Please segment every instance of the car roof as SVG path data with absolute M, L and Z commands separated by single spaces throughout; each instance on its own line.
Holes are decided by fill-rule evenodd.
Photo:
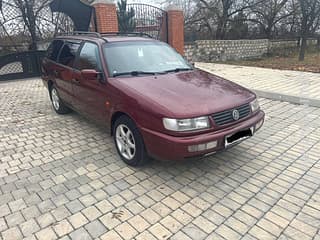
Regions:
M 124 35 L 125 36 L 113 35 L 108 35 L 104 36 L 103 34 L 102 36 L 91 34 L 93 35 L 88 35 L 90 34 L 86 35 L 64 35 L 56 37 L 55 39 L 68 40 L 88 41 L 93 41 L 98 43 L 101 42 L 103 43 L 108 42 L 125 42 L 144 41 L 158 41 L 154 39 L 149 37 L 134 36 L 130 36 Z

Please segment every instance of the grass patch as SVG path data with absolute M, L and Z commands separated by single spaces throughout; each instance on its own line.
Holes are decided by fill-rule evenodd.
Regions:
M 289 70 L 302 71 L 309 72 L 320 73 L 320 50 L 315 47 L 307 49 L 304 62 L 298 61 L 299 51 L 297 48 L 286 49 L 282 49 L 276 52 L 274 52 L 260 59 L 248 60 L 231 61 L 227 61 L 227 64 L 258 67 L 277 69 L 284 70 Z

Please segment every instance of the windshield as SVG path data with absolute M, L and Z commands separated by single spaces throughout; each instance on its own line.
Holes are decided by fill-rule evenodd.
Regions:
M 108 65 L 108 69 L 111 76 L 117 76 L 129 74 L 133 75 L 159 73 L 166 73 L 172 71 L 192 70 L 192 68 L 183 57 L 166 44 L 159 42 L 141 42 L 132 42 L 110 43 L 105 45 L 104 49 L 104 53 Z

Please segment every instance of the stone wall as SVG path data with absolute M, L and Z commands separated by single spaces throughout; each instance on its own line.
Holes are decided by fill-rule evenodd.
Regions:
M 290 48 L 298 47 L 299 45 L 299 41 L 297 40 L 270 40 L 269 43 L 269 52 L 275 51 L 279 49 Z M 318 44 L 317 43 L 317 39 L 308 39 L 307 42 L 308 47 L 309 46 Z
M 223 61 L 231 60 L 250 59 L 259 58 L 266 54 L 279 49 L 289 48 L 293 47 L 297 47 L 299 41 L 295 40 L 284 41 L 282 40 L 276 40 L 260 39 L 258 40 L 200 40 L 190 43 L 185 44 L 185 56 L 188 60 L 193 62 L 200 61 L 204 62 Z M 308 45 L 317 45 L 317 40 L 315 39 L 308 40 Z
M 194 42 L 190 44 L 185 44 L 185 55 L 188 60 L 209 62 L 214 61 L 239 60 L 237 59 L 255 58 L 260 57 L 268 51 L 268 40 L 262 39 L 264 40 L 199 40 Z

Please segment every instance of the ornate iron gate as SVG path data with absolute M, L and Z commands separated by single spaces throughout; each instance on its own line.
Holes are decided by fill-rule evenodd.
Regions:
M 51 0 L 36 1 L 32 11 L 37 14 L 33 26 L 35 30 L 31 35 L 30 25 L 27 25 L 23 10 L 25 6 L 20 4 L 25 4 L 25 1 L 0 0 L 2 3 L 0 10 L 0 80 L 8 80 L 29 77 L 40 76 L 41 72 L 39 66 L 45 50 L 53 37 L 58 34 L 72 32 L 74 31 L 74 23 L 68 16 L 60 12 L 54 13 L 51 10 L 49 5 Z M 36 45 L 39 51 L 35 50 Z
M 0 57 L 0 80 L 9 80 L 22 78 L 35 77 L 41 75 L 41 59 L 45 56 L 45 51 L 29 51 L 27 52 L 15 53 L 7 55 Z
M 134 11 L 133 19 L 135 23 L 135 32 L 140 32 L 145 33 L 156 39 L 166 42 L 168 42 L 167 19 L 167 12 L 159 8 L 150 5 L 144 4 L 127 4 L 127 12 Z M 119 22 L 122 20 L 118 18 Z

